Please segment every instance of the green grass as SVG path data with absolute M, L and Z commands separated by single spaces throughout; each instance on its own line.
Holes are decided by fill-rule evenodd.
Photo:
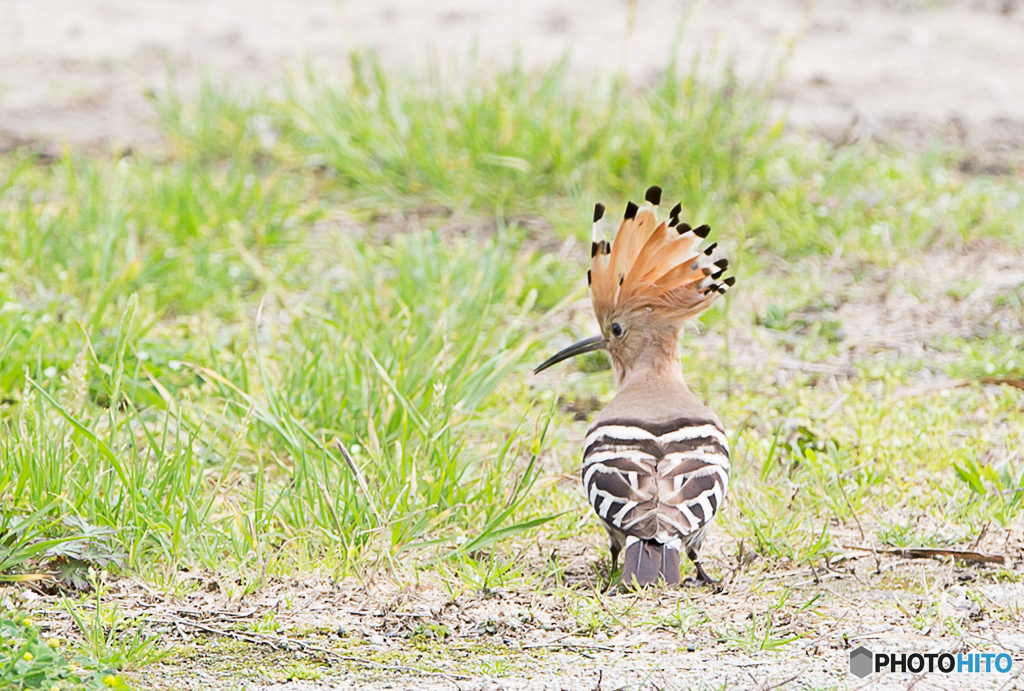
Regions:
M 955 171 L 953 151 L 910 155 L 862 144 L 837 147 L 788 133 L 766 115 L 769 90 L 744 87 L 710 65 L 674 66 L 649 89 L 609 80 L 580 83 L 558 66 L 544 72 L 498 71 L 456 85 L 384 73 L 373 60 L 358 57 L 344 80 L 310 70 L 288 82 L 285 98 L 242 97 L 209 85 L 192 104 L 170 95 L 158 101 L 168 150 L 113 161 L 70 152 L 52 166 L 20 151 L 0 157 L 0 581 L 44 571 L 79 586 L 92 565 L 173 587 L 178 569 L 200 566 L 237 575 L 239 592 L 253 591 L 269 576 L 324 569 L 338 577 L 389 571 L 406 580 L 431 569 L 453 593 L 516 584 L 545 589 L 581 583 L 555 556 L 536 570 L 521 558 L 529 539 L 599 533 L 583 500 L 554 476 L 576 471 L 585 422 L 573 418 L 613 395 L 606 364 L 597 358 L 540 381 L 528 373 L 557 339 L 590 334 L 591 318 L 583 305 L 589 207 L 598 198 L 618 204 L 656 181 L 731 249 L 741 280 L 731 301 L 703 318 L 709 337 L 689 340 L 683 365 L 693 388 L 719 412 L 735 441 L 733 483 L 720 529 L 767 567 L 826 563 L 838 550 L 834 526 L 862 526 L 865 542 L 944 544 L 973 538 L 984 523 L 1007 527 L 1020 517 L 1022 460 L 1004 452 L 1024 445 L 1020 390 L 974 386 L 910 399 L 892 395 L 928 365 L 956 377 L 1018 376 L 1024 371 L 1018 336 L 992 331 L 933 339 L 929 347 L 948 356 L 937 366 L 917 358 L 862 357 L 835 385 L 814 372 L 790 374 L 733 364 L 729 338 L 753 330 L 777 354 L 819 363 L 844 350 L 840 321 L 817 316 L 837 305 L 819 270 L 830 256 L 866 282 L 873 267 L 893 267 L 933 248 L 973 244 L 1018 251 L 1024 244 L 1022 180 L 965 177 Z M 744 650 L 783 646 L 770 615 L 726 636 Z M 571 604 L 579 631 L 598 633 L 616 619 L 598 601 Z M 678 610 L 653 626 L 684 629 L 706 623 L 699 611 Z M 1020 318 L 1020 291 L 1004 288 L 992 304 Z M 913 534 L 921 516 L 950 524 L 950 534 Z M 86 637 L 98 655 L 107 643 L 101 632 Z M 348 446 L 358 475 L 346 462 L 335 440 Z
M 81 689 L 87 691 L 110 689 L 125 691 L 130 688 L 118 670 L 132 666 L 139 661 L 125 659 L 123 651 L 118 650 L 116 660 L 111 660 L 109 654 L 95 657 L 96 649 L 87 649 L 69 659 L 75 650 L 65 651 L 66 641 L 56 636 L 43 636 L 37 624 L 23 612 L 8 611 L 0 606 L 0 681 L 5 689 Z M 125 646 L 130 654 L 138 651 L 137 643 Z M 109 652 L 109 646 L 102 651 Z M 111 636 L 117 636 L 113 630 Z
M 159 103 L 171 146 L 168 154 L 112 162 L 69 155 L 51 167 L 14 155 L 4 159 L 0 220 L 3 435 L 1 450 L 6 515 L 81 519 L 81 525 L 112 530 L 127 569 L 151 563 L 264 564 L 286 552 L 340 569 L 360 562 L 368 545 L 393 557 L 420 544 L 453 546 L 484 525 L 490 530 L 470 548 L 483 547 L 529 497 L 537 459 L 549 445 L 550 391 L 533 392 L 525 373 L 563 300 L 579 297 L 583 252 L 552 252 L 547 236 L 521 221 L 537 215 L 571 238 L 585 234 L 577 212 L 593 198 L 622 197 L 657 179 L 700 220 L 713 220 L 732 249 L 752 290 L 757 270 L 773 261 L 840 249 L 886 264 L 905 251 L 990 237 L 1017 248 L 1024 234 L 1018 181 L 959 178 L 940 156 L 902 157 L 865 146 L 837 148 L 788 136 L 766 117 L 765 92 L 672 66 L 658 84 L 644 91 L 615 80 L 579 85 L 559 65 L 539 74 L 513 69 L 459 87 L 386 74 L 370 59 L 355 57 L 347 81 L 310 71 L 290 81 L 286 100 L 240 99 L 208 86 L 190 106 L 171 94 Z M 779 419 L 813 413 L 820 402 L 801 380 L 782 391 L 761 389 L 737 368 L 715 368 L 695 386 L 721 402 L 752 467 L 791 463 L 824 487 L 868 456 L 884 461 L 858 476 L 852 496 L 816 496 L 843 520 L 885 488 L 897 469 L 883 459 L 892 430 L 866 393 L 871 372 L 849 382 L 848 425 L 820 421 L 831 437 L 813 445 L 779 438 Z M 805 357 L 822 357 L 839 341 L 834 323 L 792 316 L 804 303 L 783 304 L 767 309 L 766 326 L 799 332 Z M 983 358 L 988 375 L 1020 371 L 1011 340 L 971 342 L 962 369 Z M 363 492 L 332 441 L 349 443 L 369 484 Z M 791 280 L 767 286 L 790 303 L 823 288 L 808 286 L 794 295 Z M 926 404 L 906 418 L 944 425 L 943 411 Z M 920 439 L 909 441 L 911 455 L 949 460 Z M 728 331 L 731 317 L 720 309 L 706 319 L 713 329 Z M 759 397 L 771 403 L 754 418 L 741 412 Z M 807 532 L 797 517 L 771 530 Z M 755 529 L 759 544 L 787 544 Z M 606 374 L 590 377 L 607 397 Z M 535 508 L 525 508 L 519 520 L 541 519 Z

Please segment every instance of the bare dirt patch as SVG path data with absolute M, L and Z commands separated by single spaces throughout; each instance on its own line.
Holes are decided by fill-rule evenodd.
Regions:
M 776 104 L 793 125 L 840 141 L 867 136 L 924 146 L 940 138 L 965 149 L 964 170 L 993 174 L 1013 171 L 1024 141 L 1024 11 L 1015 0 L 948 0 L 943 2 L 866 0 L 820 3 L 791 0 L 715 0 L 679 3 L 663 0 L 581 2 L 576 0 L 483 5 L 470 0 L 424 3 L 407 0 L 367 3 L 322 0 L 286 5 L 270 0 L 195 2 L 184 0 L 156 0 L 142 4 L 128 0 L 0 0 L 0 145 L 33 142 L 58 151 L 62 142 L 99 148 L 155 145 L 161 140 L 145 92 L 164 90 L 168 74 L 174 73 L 185 95 L 194 93 L 204 74 L 238 87 L 276 87 L 285 68 L 306 56 L 344 70 L 351 49 L 374 49 L 390 67 L 421 68 L 431 55 L 444 69 L 475 54 L 484 62 L 508 63 L 517 52 L 527 65 L 542 65 L 567 54 L 574 70 L 587 74 L 623 71 L 641 82 L 663 71 L 681 26 L 686 25 L 677 49 L 680 60 L 715 49 L 735 55 L 738 74 L 746 80 L 764 79 L 763 66 L 792 48 Z M 635 5 L 635 19 L 629 31 L 630 8 Z
M 935 249 L 923 254 L 902 256 L 889 267 L 814 256 L 795 265 L 772 268 L 759 281 L 771 281 L 771 276 L 803 277 L 804 289 L 795 295 L 781 295 L 751 290 L 733 298 L 733 307 L 743 314 L 729 336 L 734 365 L 763 368 L 773 364 L 785 368 L 843 376 L 854 375 L 858 363 L 879 359 L 918 358 L 926 365 L 916 375 L 923 380 L 943 380 L 942 368 L 962 358 L 950 344 L 957 339 L 969 340 L 1024 332 L 1024 312 L 1018 306 L 1024 291 L 1024 258 L 995 245 L 983 245 L 965 249 Z M 817 322 L 830 325 L 826 336 L 836 344 L 836 351 L 811 362 L 805 357 L 783 355 L 792 351 L 792 340 Z M 767 319 L 774 304 L 789 307 L 773 322 Z M 721 340 L 711 340 L 712 347 L 722 348 Z
M 1006 567 L 887 556 L 856 550 L 841 551 L 827 567 L 778 570 L 741 555 L 725 556 L 721 536 L 708 549 L 711 569 L 724 576 L 721 590 L 681 589 L 611 594 L 601 592 L 596 545 L 580 541 L 541 542 L 529 548 L 537 560 L 562 559 L 563 583 L 547 582 L 530 591 L 466 590 L 432 579 L 401 588 L 388 578 L 336 583 L 323 576 L 273 581 L 246 596 L 239 585 L 207 572 L 181 575 L 177 595 L 160 594 L 134 578 L 113 582 L 107 602 L 177 649 L 169 658 L 134 677 L 147 688 L 206 689 L 484 689 L 772 688 L 796 681 L 804 688 L 841 688 L 849 682 L 847 657 L 860 643 L 880 651 L 957 650 L 967 648 L 1024 655 L 1024 633 L 1019 616 L 1024 587 L 1015 571 L 1024 556 L 1022 534 L 991 530 L 976 548 L 1008 555 Z M 0 596 L 26 601 L 46 635 L 71 636 L 71 619 L 54 607 L 54 599 L 7 589 Z M 930 674 L 921 685 L 925 688 L 999 688 L 1009 677 L 995 674 L 961 679 Z M 892 674 L 878 688 L 904 688 L 916 675 Z M 857 542 L 856 529 L 836 530 L 840 542 Z

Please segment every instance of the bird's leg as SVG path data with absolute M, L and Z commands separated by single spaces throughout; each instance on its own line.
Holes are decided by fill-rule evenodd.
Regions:
M 702 567 L 701 562 L 697 561 L 693 561 L 697 572 L 697 580 L 705 584 L 716 585 L 720 582 L 708 576 Z
M 692 550 L 688 550 L 687 555 L 694 565 L 698 576 L 695 578 L 690 577 L 685 580 L 684 584 L 690 586 L 719 585 L 719 581 L 712 578 L 707 575 L 703 568 L 698 555 L 696 551 Z
M 606 591 L 611 588 L 613 581 L 615 571 L 617 567 L 618 559 L 621 549 L 621 548 L 613 538 L 610 542 L 610 550 L 611 558 L 609 570 L 607 575 L 608 577 L 608 584 L 606 588 Z

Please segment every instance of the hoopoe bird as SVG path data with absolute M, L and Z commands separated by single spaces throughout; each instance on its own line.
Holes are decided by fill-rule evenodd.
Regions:
M 700 249 L 711 228 L 705 224 L 695 228 L 680 220 L 681 204 L 674 206 L 664 221 L 657 216 L 663 190 L 655 185 L 647 190 L 642 208 L 630 201 L 613 242 L 604 240 L 601 227 L 605 206 L 596 204 L 588 284 L 601 335 L 581 341 L 557 353 L 535 369 L 536 374 L 561 361 L 590 351 L 608 350 L 619 392 L 599 414 L 585 437 L 582 472 L 585 494 L 610 535 L 611 577 L 624 548 L 622 578 L 623 585 L 680 584 L 681 551 L 694 563 L 699 583 L 714 583 L 701 566 L 699 548 L 727 492 L 730 462 L 728 441 L 719 418 L 688 389 L 681 371 L 679 341 L 682 325 L 707 309 L 736 282 L 734 277 L 722 278 L 729 261 L 716 253 L 717 242 Z

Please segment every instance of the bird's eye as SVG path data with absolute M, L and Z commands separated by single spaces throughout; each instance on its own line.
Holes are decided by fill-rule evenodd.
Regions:
M 611 329 L 613 336 L 617 337 L 621 337 L 624 332 L 623 328 L 617 323 L 613 323 Z

